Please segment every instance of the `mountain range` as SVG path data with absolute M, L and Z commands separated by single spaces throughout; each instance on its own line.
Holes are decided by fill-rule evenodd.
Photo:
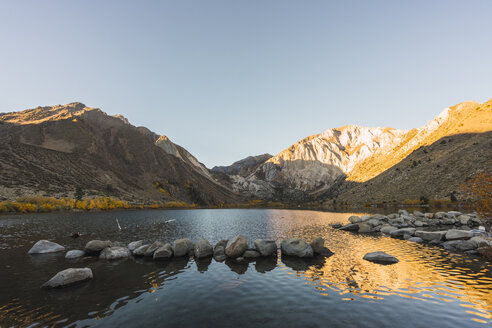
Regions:
M 234 204 L 252 199 L 290 203 L 317 202 L 323 204 L 403 201 L 404 199 L 441 198 L 458 195 L 459 186 L 476 173 L 490 168 L 492 149 L 492 100 L 482 104 L 469 101 L 447 108 L 423 127 L 409 130 L 351 125 L 329 129 L 319 134 L 306 137 L 274 156 L 267 154 L 251 156 L 227 166 L 215 167 L 209 170 L 184 148 L 172 142 L 167 136 L 155 134 L 146 128 L 133 126 L 121 115 L 110 116 L 97 108 L 91 108 L 79 103 L 42 107 L 16 112 L 0 113 L 0 199 L 12 199 L 24 195 L 72 196 L 77 187 L 83 188 L 89 196 L 107 195 L 135 202 L 155 202 L 182 201 L 204 205 Z

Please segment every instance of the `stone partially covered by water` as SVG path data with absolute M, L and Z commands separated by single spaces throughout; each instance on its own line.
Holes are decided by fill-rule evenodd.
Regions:
M 70 268 L 59 272 L 48 281 L 41 286 L 44 288 L 55 288 L 64 287 L 87 280 L 92 279 L 93 275 L 90 268 Z
M 38 254 L 51 253 L 60 252 L 65 250 L 65 247 L 53 242 L 46 240 L 41 240 L 37 242 L 33 245 L 33 246 L 28 252 L 28 254 Z

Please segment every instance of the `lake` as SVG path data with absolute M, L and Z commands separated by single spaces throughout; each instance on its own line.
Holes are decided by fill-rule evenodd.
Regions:
M 443 249 L 375 235 L 354 234 L 330 228 L 329 224 L 346 222 L 353 213 L 337 213 L 301 210 L 225 209 L 221 210 L 166 210 L 16 215 L 0 215 L 0 327 L 8 326 L 111 327 L 133 326 L 180 327 L 410 327 L 490 327 L 492 322 L 492 264 L 479 258 L 450 252 Z M 252 242 L 258 238 L 279 240 L 295 236 L 309 241 L 319 236 L 325 238 L 325 245 L 336 254 L 328 258 L 301 259 L 291 258 L 262 258 L 249 263 L 239 263 L 233 260 L 220 263 L 211 259 L 197 262 L 186 259 L 176 259 L 158 262 L 142 258 L 119 261 L 101 261 L 96 258 L 64 259 L 64 253 L 32 255 L 26 253 L 37 240 L 46 239 L 56 242 L 69 249 L 82 249 L 88 240 L 99 239 L 127 243 L 138 240 L 171 242 L 176 239 L 185 237 L 195 241 L 203 236 L 213 244 L 241 233 Z M 63 289 L 45 290 L 39 287 L 57 272 L 70 267 L 90 267 L 95 275 L 91 281 Z M 361 259 L 366 252 L 383 250 L 401 260 L 395 265 L 380 265 Z M 72 232 L 81 232 L 82 236 L 76 239 L 71 237 Z M 123 229 L 118 230 L 116 218 Z

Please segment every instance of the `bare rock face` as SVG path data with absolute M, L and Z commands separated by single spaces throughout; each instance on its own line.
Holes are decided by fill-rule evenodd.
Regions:
M 248 238 L 242 235 L 238 235 L 228 241 L 226 246 L 225 249 L 225 254 L 229 257 L 234 258 L 241 257 L 248 247 Z
M 369 261 L 382 264 L 390 264 L 397 263 L 400 261 L 396 258 L 386 253 L 381 251 L 379 251 L 375 252 L 368 253 L 362 258 L 364 259 L 368 261 Z
M 298 238 L 290 238 L 292 239 L 283 240 L 281 243 L 281 247 L 282 255 L 301 257 L 313 257 L 313 250 L 309 244 L 303 240 Z
M 111 241 L 107 240 L 107 241 L 96 240 L 92 240 L 87 243 L 84 249 L 85 253 L 88 255 L 97 255 L 104 249 L 111 246 Z
M 64 251 L 65 249 L 66 248 L 56 243 L 46 240 L 41 240 L 37 242 L 33 245 L 33 246 L 28 252 L 28 254 L 40 254 L 57 252 Z
M 46 288 L 54 288 L 65 287 L 77 283 L 94 278 L 92 272 L 90 268 L 70 268 L 59 272 L 48 281 L 41 287 Z

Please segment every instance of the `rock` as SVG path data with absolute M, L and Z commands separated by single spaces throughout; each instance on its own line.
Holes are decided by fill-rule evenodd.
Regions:
M 466 215 L 461 215 L 457 217 L 457 218 L 462 225 L 467 225 L 469 220 L 470 220 L 470 216 Z
M 104 249 L 111 246 L 111 241 L 107 240 L 107 241 L 96 240 L 92 240 L 87 243 L 84 249 L 85 253 L 89 255 L 97 255 Z
M 368 233 L 373 232 L 373 230 L 372 226 L 368 223 L 362 222 L 363 223 L 358 223 L 359 228 L 358 231 L 360 233 Z
M 41 287 L 46 288 L 53 288 L 64 287 L 70 285 L 87 280 L 92 279 L 93 275 L 90 268 L 70 268 L 59 272 L 48 281 Z
M 470 241 L 476 243 L 478 248 L 482 247 L 485 247 L 491 245 L 489 244 L 491 243 L 484 238 L 479 236 L 475 236 L 471 238 Z
M 400 209 L 398 212 L 398 214 L 408 216 L 409 214 L 406 210 Z
M 133 255 L 136 256 L 144 256 L 146 252 L 150 245 L 148 243 L 137 248 L 133 251 Z
M 380 233 L 381 232 L 385 234 L 389 234 L 393 231 L 398 230 L 399 229 L 390 225 L 386 225 L 384 226 L 380 229 Z
M 477 255 L 479 254 L 478 250 L 475 250 L 471 249 L 473 250 L 468 250 L 464 252 L 465 254 L 470 255 Z
M 423 241 L 423 239 L 419 237 L 412 237 L 408 239 L 408 241 L 418 243 L 422 243 Z
M 148 247 L 145 252 L 144 255 L 149 257 L 153 255 L 156 250 L 161 247 L 165 245 L 158 241 L 156 241 Z
M 425 213 L 424 216 L 429 219 L 432 219 L 434 217 L 434 213 Z
M 431 242 L 429 241 L 441 241 L 445 235 L 447 231 L 416 231 L 415 234 L 416 237 L 420 237 L 425 241 Z
M 173 255 L 173 250 L 170 243 L 166 243 L 164 246 L 160 247 L 154 252 L 153 257 L 154 260 L 167 259 L 171 258 Z
M 194 247 L 194 257 L 198 259 L 212 256 L 213 254 L 213 249 L 211 245 L 208 240 L 207 240 L 203 238 L 199 240 L 198 240 Z
M 134 250 L 143 245 L 143 240 L 138 240 L 140 241 L 135 241 L 128 244 L 128 246 L 127 246 L 131 253 L 132 251 L 132 254 Z
M 342 224 L 336 223 L 338 224 L 330 224 L 331 227 L 335 229 L 338 229 L 342 227 Z
M 254 241 L 255 248 L 260 252 L 261 256 L 268 256 L 277 255 L 277 246 L 275 240 L 270 240 L 258 239 Z
M 310 244 L 311 248 L 312 248 L 314 253 L 319 254 L 319 253 L 324 247 L 324 239 L 320 237 L 316 237 Z
M 458 211 L 449 211 L 447 214 L 450 216 L 458 216 L 462 215 L 462 213 Z
M 227 244 L 228 240 L 221 240 L 215 245 L 214 249 L 221 246 L 225 248 Z
M 361 221 L 363 222 L 368 220 L 373 217 L 370 215 L 365 215 L 361 217 Z
M 317 254 L 321 255 L 322 256 L 328 257 L 334 254 L 333 252 L 326 247 L 321 248 L 323 249 L 318 250 Z
M 380 219 L 374 218 L 374 217 L 370 219 L 366 222 L 372 227 L 375 227 L 379 225 L 380 223 Z M 359 231 L 360 233 L 360 230 Z
M 417 227 L 421 227 L 425 225 L 424 224 L 422 221 L 418 220 L 417 220 L 412 224 Z
M 449 229 L 445 235 L 446 240 L 452 240 L 465 239 L 469 239 L 473 237 L 474 235 L 474 233 L 470 231 L 461 230 L 451 229 L 450 231 Z
M 442 219 L 442 224 L 445 225 L 454 225 L 456 223 L 456 219 L 452 218 L 446 218 Z
M 228 241 L 226 246 L 225 249 L 225 254 L 229 257 L 234 258 L 241 257 L 248 247 L 248 238 L 242 235 L 238 235 Z
M 33 245 L 33 246 L 28 252 L 28 254 L 40 254 L 57 252 L 64 251 L 65 249 L 66 248 L 56 243 L 46 240 L 41 240 L 37 242 Z
M 117 246 L 115 247 L 108 247 L 102 250 L 100 253 L 99 257 L 100 259 L 111 260 L 126 258 L 128 258 L 131 254 L 131 253 L 128 248 L 124 247 Z
M 180 257 L 189 255 L 190 251 L 194 249 L 194 244 L 190 239 L 186 238 L 181 238 L 183 239 L 178 239 L 174 241 L 173 246 L 173 250 L 175 258 L 176 257 Z
M 362 222 L 361 218 L 358 216 L 352 216 L 348 218 L 349 222 L 354 223 L 352 224 L 357 223 L 358 223 Z
M 225 260 L 226 260 L 227 256 L 225 254 L 225 246 L 219 245 L 218 246 L 216 245 L 213 252 L 213 256 L 216 261 L 221 262 Z
M 369 261 L 382 264 L 389 264 L 398 263 L 399 261 L 398 259 L 386 253 L 381 251 L 379 251 L 375 252 L 368 253 L 362 258 L 364 259 L 368 261 Z
M 419 211 L 415 210 L 413 213 L 413 215 L 414 215 L 418 217 L 423 217 L 425 216 L 424 213 L 423 213 Z
M 65 258 L 69 259 L 73 259 L 83 257 L 85 254 L 85 252 L 81 250 L 71 250 L 66 253 Z
M 303 240 L 298 238 L 290 238 L 292 239 L 283 240 L 281 243 L 281 247 L 282 255 L 294 256 L 301 257 L 313 257 L 313 250 L 310 245 Z
M 400 229 L 394 230 L 390 232 L 390 236 L 394 238 L 401 237 L 405 236 L 403 235 L 408 235 L 413 236 L 416 230 L 415 228 L 404 228 Z
M 256 258 L 261 256 L 261 254 L 256 250 L 251 249 L 248 249 L 243 253 L 243 257 L 246 258 Z
M 391 225 L 403 224 L 404 223 L 404 219 L 399 217 L 398 218 L 390 219 L 389 222 Z
M 469 221 L 468 220 L 468 225 L 473 226 L 479 226 L 481 224 L 481 220 L 476 217 L 471 217 Z
M 348 231 L 350 231 L 355 232 L 359 230 L 359 225 L 357 224 L 347 224 L 347 225 L 340 227 L 339 230 Z
M 447 241 L 442 244 L 443 247 L 449 250 L 455 251 L 456 250 L 461 251 L 465 251 L 472 250 L 476 249 L 478 245 L 474 242 L 469 240 L 454 240 L 450 241 Z

